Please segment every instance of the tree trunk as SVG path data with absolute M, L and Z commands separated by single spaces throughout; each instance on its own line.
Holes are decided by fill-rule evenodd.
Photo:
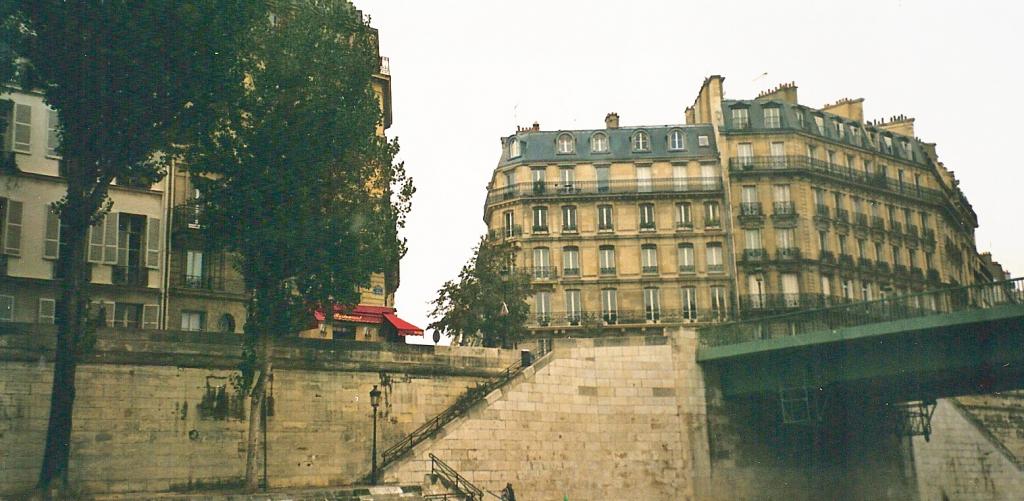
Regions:
M 59 256 L 59 264 L 65 272 L 60 284 L 60 305 L 57 309 L 57 335 L 54 368 L 49 416 L 43 462 L 36 487 L 37 492 L 47 496 L 54 487 L 58 490 L 58 498 L 67 492 L 68 486 L 68 472 L 73 416 L 73 407 L 76 393 L 75 382 L 80 343 L 86 328 L 85 307 L 87 302 L 85 272 L 88 264 L 85 260 L 85 243 L 88 227 L 87 218 L 79 218 L 83 224 L 70 224 L 65 228 L 68 242 L 65 253 Z
M 259 487 L 257 452 L 260 431 L 263 418 L 262 410 L 266 396 L 266 390 L 272 369 L 273 339 L 270 333 L 261 333 L 261 347 L 258 353 L 261 366 L 258 379 L 251 392 L 245 474 L 245 492 L 249 493 L 256 492 Z

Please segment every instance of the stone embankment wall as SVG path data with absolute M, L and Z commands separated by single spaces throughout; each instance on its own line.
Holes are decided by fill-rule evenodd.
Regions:
M 921 500 L 1024 500 L 1024 463 L 1020 455 L 1024 441 L 1024 392 L 1012 392 L 1001 395 L 963 397 L 939 401 L 932 419 L 933 430 L 929 442 L 920 437 L 914 438 L 914 456 Z
M 520 499 L 612 499 L 677 500 L 698 499 L 700 487 L 694 477 L 706 462 L 699 457 L 705 449 L 703 388 L 694 355 L 696 335 L 692 330 L 669 336 L 555 340 L 553 351 L 505 387 L 495 391 L 465 416 L 448 425 L 440 435 L 414 448 L 411 454 L 385 471 L 385 480 L 405 483 L 417 481 L 430 471 L 430 452 L 436 455 L 479 487 L 497 492 L 511 481 Z
M 79 366 L 70 473 L 73 484 L 84 492 L 121 492 L 181 490 L 240 484 L 244 470 L 248 403 L 237 396 L 231 381 L 239 360 L 239 338 L 233 335 L 168 332 L 150 333 L 111 330 L 102 332 L 95 351 Z M 379 449 L 383 449 L 450 405 L 466 388 L 510 365 L 519 353 L 485 348 L 455 348 L 288 339 L 280 342 L 275 363 L 273 416 L 269 418 L 267 463 L 271 487 L 316 486 L 354 482 L 370 470 L 372 412 L 367 394 L 375 384 L 384 391 L 379 417 Z M 32 487 L 41 463 L 51 390 L 53 330 L 42 326 L 7 324 L 0 326 L 0 497 Z

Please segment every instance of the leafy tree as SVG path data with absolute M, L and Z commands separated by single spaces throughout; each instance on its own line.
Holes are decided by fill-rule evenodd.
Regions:
M 510 266 L 514 261 L 516 249 L 512 244 L 488 239 L 484 236 L 474 250 L 474 255 L 460 271 L 458 281 L 447 281 L 438 292 L 438 297 L 431 303 L 435 306 L 430 318 L 436 319 L 427 328 L 455 337 L 462 336 L 463 343 L 470 344 L 478 342 L 487 347 L 511 348 L 522 338 L 529 313 L 528 297 L 532 294 L 529 275 Z
M 303 328 L 310 315 L 309 305 L 319 303 L 329 312 L 334 304 L 357 304 L 358 286 L 368 284 L 371 272 L 396 263 L 405 250 L 395 231 L 403 224 L 413 190 L 401 164 L 393 164 L 398 144 L 376 135 L 383 116 L 372 88 L 372 76 L 379 68 L 375 32 L 347 1 L 312 2 L 254 24 L 245 47 L 231 71 L 225 101 L 217 106 L 216 127 L 211 133 L 192 137 L 184 154 L 201 194 L 202 220 L 210 243 L 236 257 L 238 268 L 252 294 L 247 307 L 240 386 L 251 398 L 245 478 L 246 490 L 257 489 L 256 449 L 266 386 L 272 376 L 275 339 Z
M 0 3 L 0 76 L 7 89 L 22 88 L 41 92 L 46 102 L 58 112 L 67 192 L 56 205 L 67 245 L 57 264 L 65 271 L 57 311 L 57 338 L 53 384 L 44 459 L 37 485 L 38 492 L 68 488 L 68 466 L 77 362 L 89 347 L 86 239 L 88 228 L 111 208 L 108 189 L 114 179 L 153 182 L 163 177 L 160 152 L 167 152 L 186 129 L 204 126 L 219 91 L 239 38 L 252 20 L 266 17 L 262 2 L 241 0 L 100 0 L 68 2 L 59 0 L 7 0 Z

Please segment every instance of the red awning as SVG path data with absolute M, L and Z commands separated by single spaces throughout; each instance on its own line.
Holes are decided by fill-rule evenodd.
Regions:
M 383 316 L 388 323 L 392 325 L 400 336 L 423 336 L 423 330 L 404 320 L 392 313 L 384 313 Z

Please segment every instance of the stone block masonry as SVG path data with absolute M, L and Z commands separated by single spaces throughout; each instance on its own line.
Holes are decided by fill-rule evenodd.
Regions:
M 238 336 L 171 332 L 149 333 L 110 330 L 101 332 L 96 349 L 79 368 L 71 460 L 71 481 L 83 492 L 150 492 L 240 485 L 244 467 L 247 402 L 238 398 L 231 383 L 240 350 Z M 353 482 L 370 470 L 371 412 L 367 394 L 375 383 L 384 390 L 379 418 L 379 451 L 449 406 L 468 387 L 499 372 L 513 362 L 518 354 L 507 350 L 396 345 L 283 339 L 275 361 L 273 412 L 268 424 L 268 472 L 272 487 L 336 485 Z M 53 327 L 7 324 L 0 328 L 0 496 L 30 489 L 36 480 L 45 438 L 52 374 Z
M 521 499 L 620 499 L 675 500 L 695 499 L 696 470 L 708 461 L 694 458 L 707 448 L 690 442 L 705 431 L 702 423 L 689 430 L 690 424 L 701 421 L 704 411 L 699 371 L 694 360 L 695 338 L 692 330 L 674 337 L 633 337 L 555 340 L 553 352 L 459 419 L 448 425 L 442 434 L 415 447 L 411 454 L 385 471 L 385 480 L 405 483 L 415 481 L 430 471 L 429 452 L 435 454 L 478 486 L 496 492 L 510 481 Z

